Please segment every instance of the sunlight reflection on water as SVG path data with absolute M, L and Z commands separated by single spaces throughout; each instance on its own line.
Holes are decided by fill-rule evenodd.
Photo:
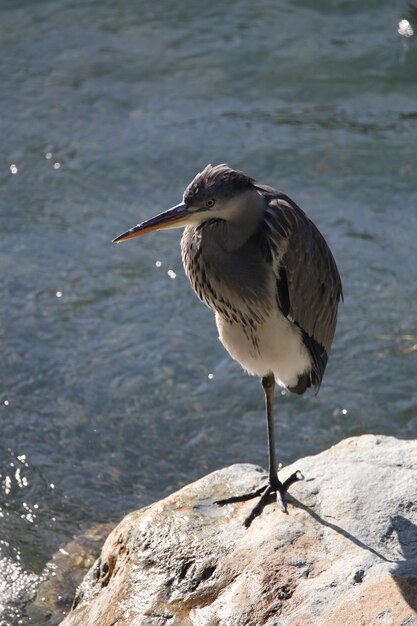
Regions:
M 405 19 L 403 19 L 399 22 L 398 27 L 398 33 L 402 36 L 408 38 L 413 36 L 414 32 L 412 27 L 409 21 Z

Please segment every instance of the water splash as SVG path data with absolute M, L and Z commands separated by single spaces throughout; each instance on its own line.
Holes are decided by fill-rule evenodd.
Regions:
M 1 550 L 2 546 L 0 544 L 0 624 L 5 626 L 11 624 L 22 625 L 28 622 L 22 617 L 24 606 L 34 598 L 38 587 L 44 578 L 44 574 L 37 574 L 25 571 L 19 562 L 20 558 L 20 553 L 16 554 L 15 560 L 8 557 L 1 556 Z

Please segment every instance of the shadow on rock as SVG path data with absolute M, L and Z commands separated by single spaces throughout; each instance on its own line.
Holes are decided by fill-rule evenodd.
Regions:
M 370 552 L 385 562 L 393 562 L 392 560 L 387 558 L 382 554 L 353 535 L 352 534 L 336 524 L 329 522 L 321 517 L 311 508 L 289 495 L 288 500 L 293 506 L 301 509 L 308 513 L 315 521 L 339 534 L 350 541 L 357 546 L 365 550 Z
M 389 528 L 385 535 L 385 541 L 395 541 L 395 534 L 396 534 L 404 560 L 400 560 L 396 563 L 395 567 L 391 569 L 391 573 L 403 597 L 411 608 L 417 612 L 417 526 L 401 514 L 391 518 L 391 523 Z M 415 504 L 410 503 L 410 506 L 416 507 Z

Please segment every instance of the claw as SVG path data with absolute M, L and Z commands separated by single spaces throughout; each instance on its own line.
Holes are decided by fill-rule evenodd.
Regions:
M 261 514 L 270 496 L 275 493 L 277 503 L 283 513 L 287 513 L 287 506 L 285 500 L 285 496 L 290 486 L 295 482 L 305 479 L 300 471 L 296 471 L 282 483 L 279 481 L 278 477 L 274 480 L 270 480 L 266 486 L 265 485 L 252 492 L 246 493 L 239 496 L 233 496 L 228 498 L 215 501 L 215 504 L 222 506 L 228 504 L 250 500 L 259 496 L 259 500 L 253 508 L 249 515 L 244 520 L 243 524 L 247 529 L 256 517 Z
M 277 504 L 282 512 L 284 513 L 288 513 L 287 508 L 287 506 L 284 498 L 280 491 L 276 491 L 276 500 Z

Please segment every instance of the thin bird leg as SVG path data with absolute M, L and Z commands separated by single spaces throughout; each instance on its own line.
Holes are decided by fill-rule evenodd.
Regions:
M 261 380 L 265 395 L 265 401 L 267 424 L 268 441 L 269 463 L 269 482 L 271 486 L 281 487 L 281 483 L 278 479 L 278 467 L 276 459 L 275 442 L 275 430 L 273 414 L 273 405 L 275 386 L 275 379 L 273 374 L 266 375 Z
M 265 394 L 268 440 L 269 462 L 269 480 L 267 486 L 264 485 L 256 490 L 242 495 L 216 501 L 217 505 L 223 505 L 248 500 L 260 496 L 259 500 L 248 516 L 244 519 L 244 526 L 249 527 L 254 519 L 262 513 L 263 509 L 270 499 L 271 494 L 275 494 L 277 502 L 283 512 L 287 512 L 285 501 L 285 495 L 290 486 L 295 482 L 303 478 L 300 472 L 296 471 L 282 483 L 278 478 L 275 448 L 275 434 L 273 414 L 273 404 L 275 384 L 275 380 L 273 374 L 262 377 L 262 384 Z

